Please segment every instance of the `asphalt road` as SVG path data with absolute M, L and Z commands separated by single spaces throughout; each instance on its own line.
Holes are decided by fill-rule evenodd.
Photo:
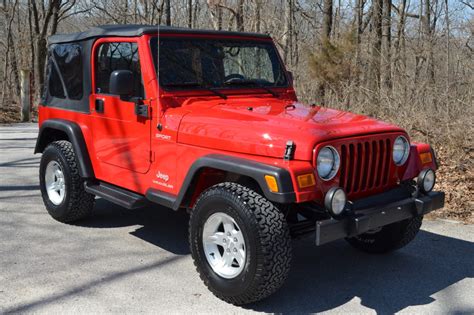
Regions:
M 138 313 L 181 313 L 186 312 L 209 313 L 241 313 L 246 312 L 307 313 L 323 312 L 332 313 L 439 313 L 474 314 L 474 226 L 444 221 L 425 221 L 422 230 L 414 242 L 404 249 L 387 256 L 372 256 L 358 252 L 342 241 L 316 248 L 311 238 L 294 242 L 294 258 L 291 273 L 285 287 L 266 300 L 241 308 L 224 303 L 213 296 L 200 281 L 192 263 L 187 242 L 187 215 L 158 207 L 129 211 L 102 200 L 98 200 L 93 217 L 73 225 L 60 224 L 49 217 L 42 203 L 38 185 L 39 155 L 33 155 L 37 129 L 35 125 L 23 124 L 12 126 L 0 126 L 0 313 Z

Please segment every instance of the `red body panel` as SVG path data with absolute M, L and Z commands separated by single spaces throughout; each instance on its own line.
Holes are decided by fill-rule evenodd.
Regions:
M 285 168 L 291 173 L 297 201 L 322 200 L 324 194 L 330 187 L 341 186 L 339 173 L 332 181 L 322 181 L 315 172 L 314 159 L 315 153 L 324 143 L 337 147 L 381 137 L 393 140 L 396 135 L 407 134 L 400 128 L 368 117 L 321 107 L 309 107 L 298 103 L 293 88 L 274 90 L 281 95 L 278 99 L 259 89 L 250 89 L 227 92 L 230 96 L 225 100 L 205 91 L 183 91 L 170 93 L 161 89 L 158 85 L 149 47 L 150 35 L 145 35 L 138 38 L 118 38 L 100 39 L 94 45 L 107 41 L 134 41 L 138 43 L 145 91 L 147 98 L 144 103 L 150 106 L 151 114 L 150 119 L 140 118 L 134 114 L 134 103 L 121 101 L 118 96 L 95 94 L 90 95 L 90 114 L 43 106 L 39 106 L 40 124 L 48 119 L 57 118 L 75 121 L 82 129 L 96 177 L 100 180 L 143 194 L 151 187 L 177 196 L 192 164 L 200 157 L 214 153 L 225 154 Z M 389 173 L 386 183 L 376 189 L 359 190 L 349 195 L 352 200 L 388 189 L 402 180 L 415 177 L 423 168 L 436 168 L 434 164 L 422 165 L 418 153 L 430 151 L 430 146 L 423 144 L 413 144 L 409 160 L 404 166 L 398 167 L 389 159 L 387 167 Z M 314 172 L 318 185 L 302 189 L 298 188 L 296 176 Z M 288 139 L 296 144 L 295 159 L 290 161 L 282 160 Z M 95 111 L 95 99 L 105 100 L 105 112 L 100 114 Z M 160 132 L 156 127 L 160 124 L 164 127 Z M 92 61 L 91 72 L 94 78 L 94 69 Z
M 283 157 L 287 141 L 291 140 L 296 143 L 295 160 L 311 160 L 313 156 L 313 151 L 316 144 L 333 139 L 352 137 L 362 135 L 390 132 L 403 132 L 401 128 L 360 115 L 319 107 L 311 108 L 298 103 L 293 100 L 286 100 L 264 97 L 240 97 L 236 99 L 190 102 L 181 108 L 187 113 L 181 123 L 178 142 L 235 152 L 279 158 Z M 289 104 L 295 106 L 286 108 Z

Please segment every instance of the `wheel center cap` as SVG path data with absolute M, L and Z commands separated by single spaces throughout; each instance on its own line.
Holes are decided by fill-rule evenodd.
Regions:
M 226 251 L 227 253 L 231 253 L 233 251 L 235 252 L 238 246 L 238 240 L 236 237 L 228 236 L 225 239 L 225 245 Z

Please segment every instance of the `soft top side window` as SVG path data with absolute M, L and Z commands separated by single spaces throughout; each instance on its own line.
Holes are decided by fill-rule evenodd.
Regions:
M 83 96 L 83 73 L 82 50 L 81 45 L 74 43 L 68 43 L 66 44 L 57 44 L 51 45 L 49 50 L 48 73 L 48 84 L 49 94 L 53 97 L 65 99 L 80 100 Z
M 116 70 L 128 70 L 132 72 L 134 76 L 133 89 L 133 96 L 140 97 L 144 97 L 144 91 L 141 72 L 138 49 L 137 43 L 131 42 L 107 42 L 100 45 L 95 52 L 95 93 L 108 94 L 110 93 L 109 88 L 110 74 Z

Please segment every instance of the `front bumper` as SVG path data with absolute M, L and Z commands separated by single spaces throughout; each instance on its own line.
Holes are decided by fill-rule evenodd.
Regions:
M 445 192 L 431 192 L 417 197 L 409 197 L 382 205 L 372 206 L 354 211 L 353 214 L 338 220 L 334 219 L 329 219 L 316 222 L 316 245 L 321 245 L 329 242 L 348 237 L 352 237 L 380 227 L 407 219 L 426 214 L 432 211 L 444 207 Z

